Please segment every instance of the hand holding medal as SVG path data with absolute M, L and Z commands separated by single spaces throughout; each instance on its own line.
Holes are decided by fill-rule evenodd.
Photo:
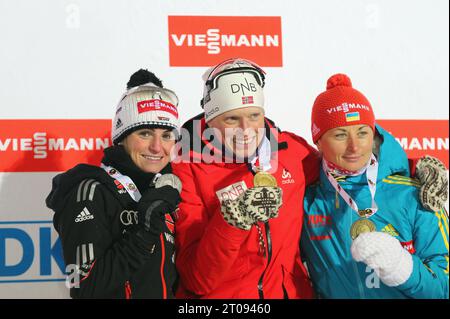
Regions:
M 411 276 L 414 266 L 412 255 L 402 246 L 398 239 L 386 233 L 382 232 L 373 231 L 363 233 L 353 241 L 350 248 L 352 257 L 355 261 L 365 263 L 368 267 L 372 268 L 383 283 L 388 286 L 393 287 L 403 284 Z
M 244 200 L 247 205 L 248 210 L 254 212 L 255 221 L 262 221 L 260 217 L 265 216 L 269 218 L 276 218 L 278 215 L 278 210 L 282 203 L 282 190 L 277 186 L 277 182 L 274 176 L 269 173 L 262 171 L 258 171 L 254 177 L 254 187 L 246 191 L 248 193 L 244 196 Z

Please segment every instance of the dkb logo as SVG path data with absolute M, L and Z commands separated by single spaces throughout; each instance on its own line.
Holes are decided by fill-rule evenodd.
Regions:
M 41 281 L 64 281 L 65 277 L 64 273 L 65 266 L 63 261 L 61 243 L 55 231 L 53 230 L 51 221 L 26 221 L 10 222 L 0 221 L 0 283 L 28 282 Z

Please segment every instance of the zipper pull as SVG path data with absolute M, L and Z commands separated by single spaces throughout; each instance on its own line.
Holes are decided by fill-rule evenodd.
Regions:
M 131 286 L 128 280 L 127 282 L 126 280 L 125 285 L 125 298 L 127 299 L 131 299 L 132 289 L 131 291 Z

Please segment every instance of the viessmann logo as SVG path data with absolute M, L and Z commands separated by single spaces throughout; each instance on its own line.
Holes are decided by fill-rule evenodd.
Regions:
M 147 100 L 141 101 L 137 103 L 138 111 L 139 114 L 150 111 L 164 111 L 169 113 L 173 115 L 177 118 L 178 118 L 178 112 L 176 107 L 170 103 L 161 100 L 155 99 L 151 99 L 153 100 Z
M 377 123 L 393 135 L 407 153 L 409 158 L 419 158 L 425 155 L 433 156 L 438 158 L 449 168 L 449 120 L 377 120 Z
M 281 17 L 240 17 L 232 16 L 228 17 L 220 16 L 168 16 L 170 62 L 170 66 L 211 66 L 229 57 L 243 57 L 254 61 L 262 66 L 278 67 L 282 65 L 282 50 Z
M 112 144 L 110 138 L 111 120 L 0 120 L 0 172 L 31 172 L 64 171 L 80 163 L 99 164 L 103 154 L 103 150 Z

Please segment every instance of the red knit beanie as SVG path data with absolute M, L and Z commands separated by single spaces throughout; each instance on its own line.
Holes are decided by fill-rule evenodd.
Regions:
M 316 143 L 325 132 L 331 129 L 338 127 L 362 124 L 366 124 L 374 130 L 375 124 L 375 117 L 371 105 L 365 96 L 360 92 L 353 88 L 350 78 L 344 74 L 335 74 L 328 79 L 327 84 L 327 90 L 319 95 L 316 99 L 313 106 L 311 120 L 311 130 L 314 143 Z

